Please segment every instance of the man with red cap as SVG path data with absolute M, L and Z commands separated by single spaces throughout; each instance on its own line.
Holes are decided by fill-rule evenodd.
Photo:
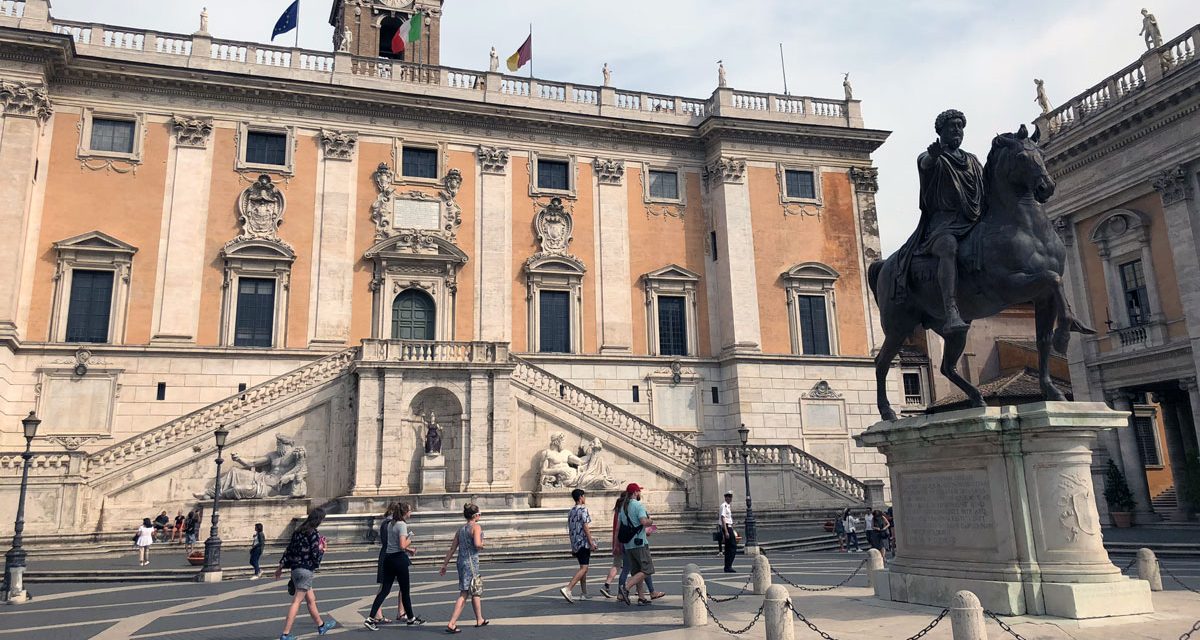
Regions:
M 642 489 L 637 483 L 630 483 L 626 489 L 628 499 L 618 516 L 620 525 L 617 539 L 624 545 L 626 562 L 631 577 L 626 584 L 621 586 L 620 599 L 630 605 L 630 591 L 638 592 L 638 605 L 648 605 L 653 600 L 647 595 L 645 581 L 655 572 L 648 543 L 647 535 L 652 533 L 657 529 L 642 502 Z

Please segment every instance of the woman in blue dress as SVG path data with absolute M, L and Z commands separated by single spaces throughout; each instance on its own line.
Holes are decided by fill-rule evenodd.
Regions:
M 463 513 L 466 523 L 457 533 L 446 555 L 439 574 L 445 576 L 450 558 L 457 554 L 456 566 L 458 575 L 459 591 L 452 615 L 445 630 L 448 633 L 460 633 L 457 622 L 462 612 L 467 596 L 471 598 L 476 621 L 475 627 L 484 627 L 490 622 L 483 617 L 481 600 L 482 592 L 482 579 L 479 572 L 479 550 L 484 548 L 483 531 L 479 524 L 480 514 L 479 506 L 473 504 L 464 505 Z

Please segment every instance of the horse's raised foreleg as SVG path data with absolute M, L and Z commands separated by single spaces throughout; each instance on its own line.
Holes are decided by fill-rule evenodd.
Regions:
M 1055 350 L 1065 355 L 1069 346 L 1070 335 L 1072 331 L 1083 334 L 1096 334 L 1093 329 L 1085 325 L 1076 318 L 1071 310 L 1062 279 L 1058 278 L 1055 282 L 1053 294 L 1057 311 L 1052 345 Z
M 875 358 L 875 366 L 877 385 L 877 406 L 881 419 L 889 421 L 895 420 L 897 416 L 891 406 L 886 393 L 886 379 L 893 361 L 900 350 L 902 345 L 910 331 L 900 333 L 887 333 L 884 342 Z
M 967 336 L 966 331 L 942 336 L 944 341 L 944 351 L 940 370 L 943 375 L 965 393 L 971 407 L 982 407 L 986 406 L 982 395 L 977 388 L 961 376 L 957 371 L 957 364 L 965 348 Z
M 1063 323 L 1068 315 L 1059 302 L 1059 296 L 1051 293 L 1035 301 L 1035 328 L 1038 353 L 1039 383 L 1044 399 L 1051 401 L 1062 401 L 1067 398 L 1053 385 L 1049 370 L 1049 360 L 1052 346 L 1057 349 L 1057 342 L 1059 338 L 1059 332 L 1064 330 Z M 1058 328 L 1054 328 L 1057 322 Z

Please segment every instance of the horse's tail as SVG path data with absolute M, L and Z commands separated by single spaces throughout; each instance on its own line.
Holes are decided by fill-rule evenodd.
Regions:
M 869 265 L 868 270 L 868 281 L 870 289 L 877 299 L 878 296 L 877 287 L 879 276 L 885 262 L 881 260 L 876 260 Z

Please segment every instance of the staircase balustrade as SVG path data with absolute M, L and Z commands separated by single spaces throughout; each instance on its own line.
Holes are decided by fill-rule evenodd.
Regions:
M 825 485 L 854 500 L 861 501 L 865 499 L 865 484 L 858 480 L 800 449 L 790 445 L 749 445 L 745 447 L 747 462 L 751 465 L 776 464 L 790 467 L 801 475 Z M 702 448 L 698 455 L 698 463 L 701 468 L 717 465 L 741 465 L 743 447 L 736 445 L 717 445 Z

